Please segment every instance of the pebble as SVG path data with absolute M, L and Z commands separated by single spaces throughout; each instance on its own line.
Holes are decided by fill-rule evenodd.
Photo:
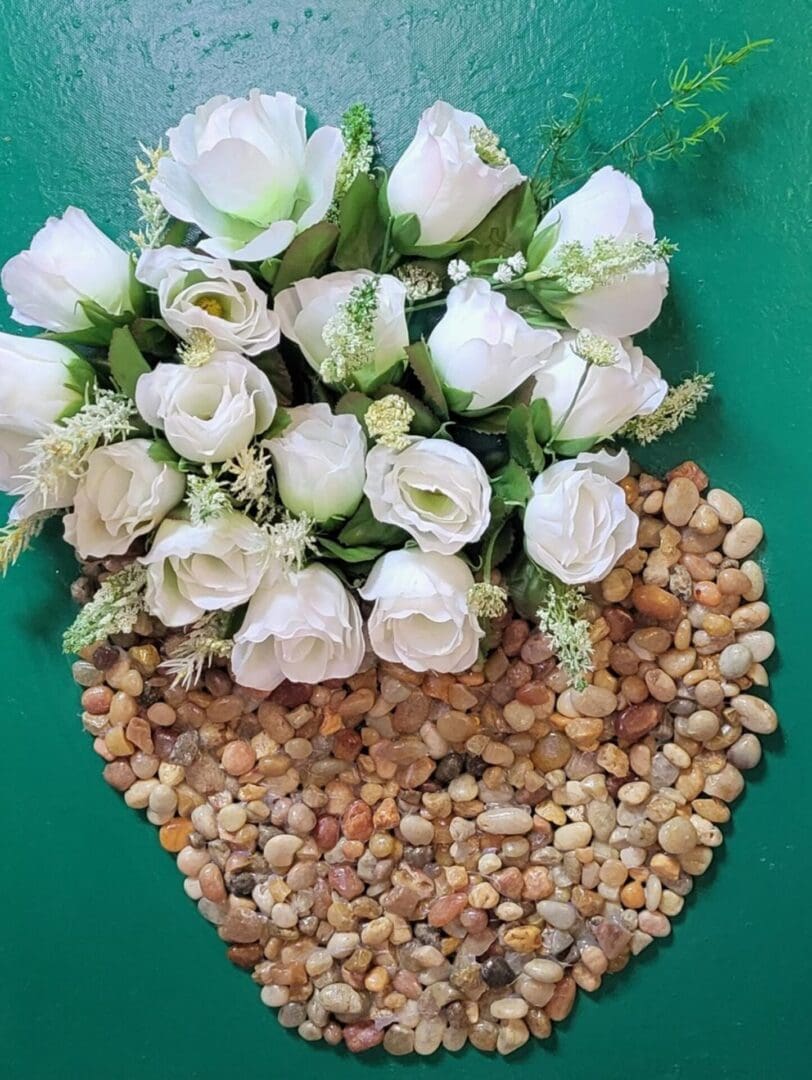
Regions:
M 778 725 L 777 714 L 771 705 L 763 699 L 747 694 L 740 694 L 732 700 L 731 705 L 743 727 L 750 731 L 760 734 L 770 734 L 775 731 Z
M 518 807 L 500 807 L 483 812 L 476 819 L 477 825 L 483 832 L 496 835 L 517 835 L 530 832 L 533 827 L 533 819 L 528 811 Z
M 675 477 L 669 484 L 666 490 L 663 503 L 663 514 L 669 523 L 676 526 L 686 526 L 700 502 L 700 494 L 695 484 L 685 477 Z
M 754 661 L 752 654 L 747 646 L 740 643 L 734 643 L 726 647 L 719 656 L 719 671 L 725 678 L 736 679 L 744 677 Z
M 706 501 L 716 512 L 721 522 L 727 525 L 733 525 L 742 520 L 744 512 L 741 503 L 731 494 L 721 489 L 714 489 L 707 491 Z
M 739 634 L 737 640 L 738 644 L 743 645 L 749 650 L 755 663 L 761 663 L 766 660 L 773 654 L 775 647 L 775 638 L 771 632 L 762 630 L 756 630 Z
M 744 517 L 731 527 L 724 539 L 722 546 L 723 553 L 730 558 L 743 559 L 754 551 L 763 538 L 763 526 L 754 518 Z

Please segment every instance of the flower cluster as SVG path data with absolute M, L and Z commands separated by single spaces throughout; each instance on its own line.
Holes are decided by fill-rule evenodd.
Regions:
M 631 468 L 627 451 L 604 445 L 620 435 L 649 441 L 691 416 L 710 388 L 702 375 L 670 391 L 656 366 L 631 339 L 656 319 L 666 293 L 672 245 L 656 236 L 652 212 L 634 180 L 607 165 L 559 202 L 537 208 L 533 189 L 481 117 L 439 101 L 422 114 L 413 140 L 388 175 L 375 167 L 371 115 L 362 104 L 348 110 L 340 127 L 319 127 L 308 138 L 305 111 L 291 96 L 254 91 L 244 98 L 215 97 L 182 120 L 138 166 L 137 200 L 142 220 L 133 255 L 114 244 L 77 208 L 51 220 L 1 272 L 14 320 L 47 331 L 39 338 L 0 334 L 0 489 L 19 496 L 0 541 L 3 570 L 28 546 L 49 514 L 64 510 L 64 535 L 81 558 L 115 559 L 124 568 L 108 576 L 64 638 L 71 651 L 130 629 L 141 611 L 182 632 L 166 670 L 189 687 L 211 662 L 228 660 L 238 683 L 266 692 L 287 680 L 312 683 L 358 672 L 368 651 L 418 670 L 457 672 L 476 662 L 491 620 L 504 619 L 511 607 L 535 611 L 575 686 L 590 666 L 590 626 L 580 618 L 583 585 L 601 580 L 636 542 L 637 523 L 619 483 Z

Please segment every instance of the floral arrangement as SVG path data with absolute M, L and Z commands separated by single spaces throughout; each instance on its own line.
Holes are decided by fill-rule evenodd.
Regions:
M 422 113 L 413 139 L 389 173 L 377 163 L 370 111 L 355 104 L 338 127 L 322 126 L 307 136 L 305 110 L 285 93 L 212 98 L 168 132 L 168 147 L 144 151 L 134 186 L 142 217 L 136 257 L 107 238 L 79 208 L 53 219 L 1 271 L 15 321 L 45 331 L 37 337 L 0 334 L 0 488 L 18 497 L 0 542 L 3 571 L 25 550 L 49 516 L 64 511 L 64 535 L 81 560 L 106 562 L 103 583 L 64 637 L 70 653 L 132 628 L 142 610 L 187 634 L 171 669 L 188 687 L 214 659 L 228 657 L 236 681 L 257 690 L 347 677 L 360 669 L 368 652 L 418 671 L 459 672 L 488 648 L 490 622 L 512 607 L 548 632 L 574 686 L 590 668 L 589 625 L 579 618 L 583 585 L 602 579 L 635 542 L 638 522 L 619 485 L 630 469 L 623 438 L 648 443 L 693 415 L 710 390 L 710 376 L 695 375 L 672 389 L 633 338 L 655 322 L 666 294 L 675 245 L 659 235 L 639 184 L 617 166 L 677 156 L 718 130 L 722 118 L 707 116 L 687 131 L 665 126 L 664 115 L 689 116 L 703 93 L 724 89 L 726 72 L 763 43 L 713 53 L 695 76 L 684 65 L 671 78 L 670 97 L 630 134 L 580 169 L 568 154 L 587 103 L 580 98 L 571 117 L 550 123 L 534 175 L 525 177 L 481 117 L 439 101 Z M 653 120 L 663 123 L 648 143 L 639 134 Z

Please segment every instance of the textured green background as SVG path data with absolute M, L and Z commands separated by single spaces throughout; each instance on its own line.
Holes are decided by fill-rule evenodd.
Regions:
M 727 138 L 689 166 L 666 166 L 643 178 L 662 232 L 681 244 L 666 314 L 648 340 L 649 352 L 673 378 L 697 368 L 716 371 L 719 392 L 701 427 L 691 427 L 647 460 L 669 463 L 694 455 L 765 522 L 769 538 L 765 559 L 781 645 L 773 698 L 785 724 L 737 809 L 724 849 L 676 922 L 676 932 L 578 1008 L 547 1044 L 532 1044 L 507 1062 L 469 1052 L 428 1061 L 349 1056 L 303 1042 L 277 1026 L 248 977 L 227 965 L 222 944 L 184 897 L 178 873 L 152 833 L 100 779 L 100 765 L 78 723 L 75 692 L 59 648 L 60 629 L 70 618 L 71 559 L 52 533 L 2 586 L 0 825 L 2 829 L 0 1073 L 11 1078 L 282 1077 L 436 1074 L 619 1078 L 807 1076 L 811 1025 L 808 1018 L 810 856 L 808 790 L 810 761 L 809 648 L 807 427 L 810 417 L 808 273 L 803 257 L 804 189 L 810 172 L 805 28 L 810 24 L 807 3 L 757 0 L 533 0 L 423 3 L 419 0 L 311 0 L 311 4 L 257 0 L 5 0 L 0 9 L 0 261 L 24 247 L 47 215 L 75 202 L 121 239 L 134 220 L 128 189 L 136 140 L 152 141 L 185 111 L 218 91 L 241 95 L 251 86 L 292 91 L 329 123 L 358 97 L 371 103 L 388 160 L 406 144 L 420 111 L 439 96 L 482 113 L 524 167 L 532 162 L 534 125 L 563 92 L 589 83 L 605 104 L 592 129 L 598 139 L 625 131 L 646 106 L 652 80 L 687 56 L 700 57 L 711 38 L 738 42 L 744 33 L 777 38 L 772 52 L 754 59 L 736 83 Z

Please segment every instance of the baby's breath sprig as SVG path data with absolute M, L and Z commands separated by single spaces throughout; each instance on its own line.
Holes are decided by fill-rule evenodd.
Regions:
M 501 618 L 507 612 L 507 592 L 502 586 L 489 582 L 477 582 L 469 588 L 467 595 L 467 601 L 470 612 L 480 618 Z
M 213 475 L 198 476 L 191 474 L 187 477 L 186 500 L 192 524 L 201 525 L 222 516 L 234 508 L 228 493 L 221 485 L 218 479 Z
M 438 274 L 428 268 L 415 263 L 405 263 L 395 269 L 394 274 L 404 285 L 406 289 L 407 300 L 411 303 L 431 298 L 442 293 L 442 282 Z
M 592 643 L 590 637 L 590 624 L 579 616 L 584 602 L 583 587 L 569 586 L 555 579 L 548 584 L 545 600 L 537 612 L 539 629 L 549 636 L 551 645 L 572 686 L 579 690 L 586 686 L 586 676 L 593 668 Z
M 213 663 L 215 659 L 225 659 L 230 657 L 234 642 L 228 635 L 230 616 L 228 612 L 214 612 L 204 616 L 198 620 L 178 644 L 171 649 L 170 656 L 161 663 L 160 672 L 173 677 L 173 685 L 189 690 L 199 682 L 205 672 Z
M 596 238 L 590 246 L 586 247 L 579 241 L 571 241 L 561 244 L 557 251 L 554 262 L 544 276 L 554 277 L 570 294 L 578 294 L 622 280 L 629 274 L 642 269 L 657 261 L 667 261 L 677 250 L 676 246 L 666 239 L 649 242 L 637 237 L 621 237 L 603 236 Z
M 327 215 L 327 220 L 337 222 L 341 202 L 355 179 L 360 173 L 369 171 L 374 158 L 373 130 L 370 108 L 365 103 L 356 103 L 348 108 L 342 117 L 341 128 L 345 149 L 339 161 L 336 177 L 333 201 Z
M 63 637 L 63 650 L 67 653 L 78 653 L 84 648 L 115 634 L 130 632 L 143 608 L 143 596 L 146 585 L 146 568 L 137 562 L 133 562 L 116 573 L 112 574 L 103 581 L 92 598 L 82 609 Z
M 505 260 L 499 263 L 493 275 L 493 280 L 500 284 L 507 284 L 524 274 L 527 268 L 527 260 L 521 252 L 517 252 Z
M 580 330 L 577 335 L 574 342 L 573 351 L 587 363 L 599 367 L 613 366 L 618 362 L 619 356 L 616 346 L 609 340 L 588 330 Z
M 136 157 L 135 164 L 137 175 L 132 182 L 143 228 L 136 232 L 131 232 L 130 237 L 141 250 L 155 248 L 160 246 L 169 223 L 170 217 L 157 196 L 151 190 L 150 185 L 157 175 L 159 161 L 169 155 L 169 151 L 159 143 L 157 147 L 152 148 L 139 143 L 143 157 Z
M 373 275 L 352 288 L 348 298 L 337 306 L 335 313 L 327 320 L 322 332 L 322 337 L 329 350 L 328 356 L 321 364 L 320 374 L 324 381 L 332 385 L 350 386 L 354 372 L 372 362 L 374 355 L 375 342 L 373 329 L 379 302 L 379 278 Z
M 223 464 L 219 479 L 221 484 L 243 513 L 250 514 L 260 523 L 270 519 L 275 511 L 275 501 L 273 489 L 271 485 L 271 469 L 272 461 L 269 451 L 259 444 L 250 445 Z
M 196 368 L 204 366 L 211 360 L 216 350 L 216 341 L 209 331 L 200 327 L 191 329 L 187 340 L 179 345 L 177 351 L 178 357 L 185 366 Z
M 618 434 L 622 437 L 632 439 L 642 445 L 648 444 L 675 430 L 686 420 L 694 417 L 699 407 L 709 396 L 713 386 L 713 374 L 697 374 L 686 379 L 675 387 L 671 388 L 660 406 L 651 415 L 635 417 L 621 428 Z
M 506 151 L 501 147 L 499 136 L 489 128 L 485 126 L 473 126 L 469 132 L 475 150 L 479 158 L 486 164 L 493 167 L 502 167 L 510 164 L 510 159 Z
M 295 516 L 286 511 L 279 521 L 264 525 L 261 550 L 256 553 L 266 556 L 270 562 L 280 564 L 285 571 L 298 571 L 303 568 L 309 553 L 317 551 L 317 543 L 314 535 L 315 521 L 305 514 Z
M 471 268 L 469 264 L 461 259 L 453 259 L 448 263 L 447 272 L 449 277 L 453 284 L 460 284 L 470 276 L 471 272 Z
M 4 577 L 8 571 L 28 548 L 41 532 L 47 518 L 52 515 L 48 512 L 34 514 L 19 521 L 15 522 L 10 521 L 0 529 L 0 576 Z
M 85 470 L 89 456 L 98 444 L 108 444 L 125 437 L 130 431 L 136 412 L 133 402 L 127 396 L 105 389 L 95 389 L 95 401 L 89 401 L 73 415 L 49 426 L 45 433 L 25 447 L 28 458 L 18 485 L 12 493 L 25 497 L 30 496 L 35 499 L 46 499 L 58 490 L 69 479 L 79 479 Z
M 364 416 L 364 422 L 370 436 L 391 449 L 401 450 L 409 445 L 408 431 L 415 414 L 414 410 L 404 398 L 397 394 L 390 394 L 371 403 Z

